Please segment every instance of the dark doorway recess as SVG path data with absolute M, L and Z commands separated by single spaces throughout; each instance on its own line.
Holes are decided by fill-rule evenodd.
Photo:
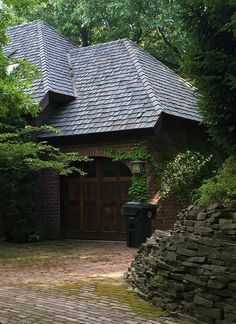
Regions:
M 131 182 L 131 172 L 127 166 L 119 162 L 115 162 L 108 158 L 93 158 L 93 161 L 78 165 L 88 174 L 82 177 L 77 174 L 61 178 L 61 227 L 62 237 L 67 238 L 93 239 L 112 240 L 125 240 L 125 227 L 124 220 L 121 214 L 121 206 L 129 199 L 128 192 Z

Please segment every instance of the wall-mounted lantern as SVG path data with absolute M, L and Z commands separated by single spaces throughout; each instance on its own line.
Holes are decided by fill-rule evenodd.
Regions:
M 137 160 L 129 162 L 131 163 L 131 168 L 132 174 L 136 175 L 141 174 L 142 170 L 143 172 L 144 166 L 144 162 L 139 160 Z

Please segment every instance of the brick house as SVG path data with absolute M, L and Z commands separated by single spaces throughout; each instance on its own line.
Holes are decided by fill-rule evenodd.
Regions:
M 120 206 L 129 199 L 128 192 L 132 176 L 129 162 L 114 162 L 106 151 L 107 146 L 116 150 L 130 151 L 134 145 L 142 140 L 159 162 L 168 148 L 182 149 L 184 143 L 191 147 L 193 141 L 205 141 L 206 137 L 203 129 L 199 124 L 200 119 L 192 88 L 182 79 L 172 71 L 138 46 L 127 39 L 81 48 L 77 47 L 42 21 L 35 21 L 8 28 L 9 42 L 5 50 L 6 55 L 16 58 L 26 59 L 37 66 L 42 76 L 33 83 L 30 95 L 41 106 L 41 112 L 36 121 L 37 124 L 49 124 L 59 129 L 60 133 L 45 133 L 40 137 L 67 152 L 78 152 L 82 155 L 92 157 L 94 160 L 82 166 L 88 174 L 84 177 L 74 175 L 64 179 L 51 170 L 43 171 L 40 178 L 39 218 L 41 229 L 47 237 L 60 237 L 90 239 L 124 239 L 125 231 Z M 153 226 L 162 229 L 168 229 L 173 225 L 178 207 L 172 198 L 160 207 Z M 152 166 L 146 161 L 145 165 L 148 175 L 150 201 L 156 201 L 158 190 Z

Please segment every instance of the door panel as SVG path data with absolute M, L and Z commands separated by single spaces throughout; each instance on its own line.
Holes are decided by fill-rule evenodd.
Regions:
M 131 175 L 129 169 L 124 165 L 118 162 L 114 162 L 106 158 L 98 158 L 85 167 L 87 173 L 86 177 L 71 177 L 62 182 L 63 201 L 62 208 L 62 224 L 65 237 L 75 237 L 87 239 L 109 239 L 120 240 L 125 239 L 125 230 L 124 221 L 121 212 L 121 206 L 129 199 L 128 195 L 128 191 L 131 181 Z

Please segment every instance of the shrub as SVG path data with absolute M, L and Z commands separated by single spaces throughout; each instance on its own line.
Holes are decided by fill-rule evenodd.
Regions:
M 202 186 L 198 190 L 198 197 L 197 201 L 200 205 L 204 205 L 210 203 L 218 202 L 219 203 L 226 203 L 231 200 L 236 199 L 236 155 L 232 155 L 224 162 L 222 166 L 214 177 L 204 182 Z
M 14 242 L 19 243 L 35 242 L 40 240 L 40 234 L 37 232 L 35 232 L 33 227 L 31 224 L 30 220 L 25 218 L 26 219 L 19 219 L 16 223 L 12 232 L 12 238 Z
M 171 160 L 166 164 L 162 173 L 160 181 L 161 193 L 162 198 L 165 199 L 172 195 L 179 200 L 183 198 L 190 198 L 192 192 L 201 185 L 202 181 L 212 175 L 213 168 L 213 155 L 205 155 L 198 152 L 193 152 L 188 150 L 178 154 Z

